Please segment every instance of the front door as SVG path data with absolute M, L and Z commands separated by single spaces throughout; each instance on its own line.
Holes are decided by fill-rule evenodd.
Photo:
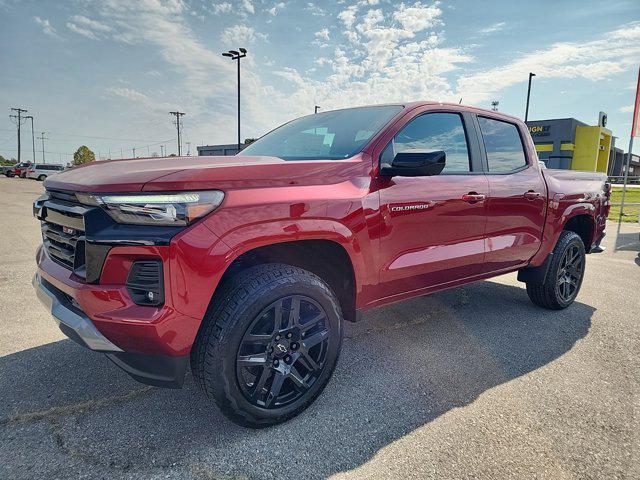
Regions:
M 477 144 L 469 144 L 467 131 L 474 131 L 465 127 L 465 115 L 459 112 L 427 112 L 414 117 L 398 132 L 382 152 L 380 162 L 390 164 L 396 153 L 408 150 L 443 150 L 446 154 L 446 166 L 440 175 L 421 177 L 395 177 L 381 181 L 379 192 L 382 223 L 379 246 L 381 296 L 389 297 L 444 284 L 479 274 L 484 255 L 485 207 L 489 192 L 487 180 L 481 169 Z

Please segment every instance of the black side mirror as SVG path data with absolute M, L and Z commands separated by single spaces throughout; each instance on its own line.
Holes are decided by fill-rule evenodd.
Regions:
M 392 165 L 386 165 L 382 167 L 380 171 L 381 175 L 390 176 L 431 176 L 440 174 L 444 168 L 446 163 L 446 153 L 443 151 L 428 151 L 413 149 L 397 153 L 394 158 Z

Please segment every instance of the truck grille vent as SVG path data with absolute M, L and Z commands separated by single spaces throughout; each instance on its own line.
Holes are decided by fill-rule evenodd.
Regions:
M 85 278 L 85 253 L 84 220 L 82 215 L 63 205 L 58 209 L 55 204 L 47 204 L 46 215 L 41 224 L 41 228 L 44 246 L 51 259 L 61 265 L 74 271 L 75 275 Z
M 150 261 L 137 261 L 132 264 L 126 283 L 127 289 L 133 300 L 136 304 L 141 305 L 157 306 L 164 304 L 163 268 L 161 260 L 154 260 Z

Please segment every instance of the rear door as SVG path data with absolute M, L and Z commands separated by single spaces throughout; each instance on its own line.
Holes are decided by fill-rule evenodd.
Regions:
M 535 154 L 525 140 L 526 134 L 521 125 L 507 121 L 501 118 L 477 115 L 477 125 L 480 135 L 484 166 L 489 184 L 490 193 L 486 207 L 487 222 L 486 230 L 485 260 L 482 269 L 482 273 L 495 272 L 513 269 L 527 264 L 541 246 L 547 198 L 546 186 L 536 162 Z
M 380 154 L 380 164 L 390 164 L 396 153 L 412 149 L 427 150 L 443 150 L 446 154 L 446 167 L 436 176 L 379 178 L 381 227 L 379 241 L 380 277 L 381 297 L 388 297 L 449 283 L 479 274 L 484 256 L 485 199 L 488 194 L 488 183 L 482 169 L 479 146 L 473 125 L 473 115 L 463 111 L 442 111 L 424 110 L 403 125 Z

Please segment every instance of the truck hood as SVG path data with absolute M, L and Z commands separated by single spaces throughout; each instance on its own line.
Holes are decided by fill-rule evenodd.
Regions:
M 98 193 L 102 192 L 167 191 L 221 188 L 252 188 L 273 186 L 326 184 L 337 183 L 351 177 L 364 174 L 365 170 L 361 155 L 343 160 L 286 161 L 275 157 L 220 156 L 177 157 L 98 161 L 47 177 L 45 184 L 46 189 L 55 189 Z

